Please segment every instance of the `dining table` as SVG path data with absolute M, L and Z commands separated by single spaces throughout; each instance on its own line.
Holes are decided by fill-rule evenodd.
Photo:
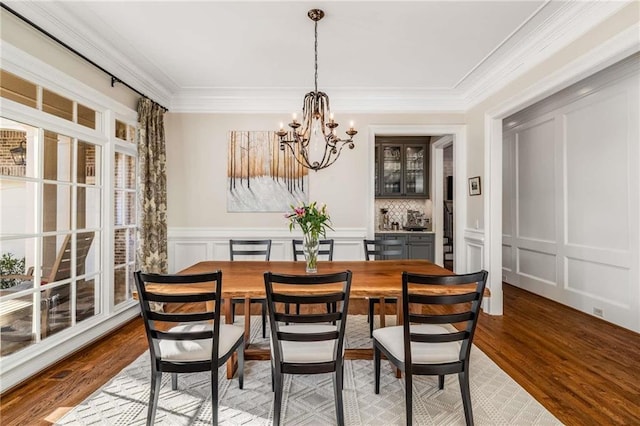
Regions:
M 306 274 L 305 262 L 287 261 L 222 261 L 214 260 L 199 262 L 180 271 L 179 274 L 197 274 L 222 270 L 222 298 L 230 303 L 224 303 L 223 310 L 226 323 L 232 323 L 231 298 L 244 298 L 245 359 L 257 359 L 268 360 L 270 356 L 269 349 L 252 348 L 249 341 L 250 333 L 250 299 L 266 298 L 264 278 L 264 272 L 297 275 Z M 317 274 L 328 274 L 351 270 L 352 280 L 349 298 L 364 298 L 375 297 L 380 299 L 380 326 L 385 327 L 385 298 L 396 298 L 400 300 L 402 292 L 402 275 L 404 271 L 414 273 L 436 275 L 453 275 L 453 272 L 426 260 L 377 260 L 373 261 L 355 260 L 345 261 L 318 261 Z M 474 284 L 453 286 L 429 286 L 424 290 L 432 294 L 452 294 L 468 292 L 476 289 Z M 347 349 L 345 351 L 345 359 L 372 359 L 372 349 Z M 191 293 L 210 288 L 210 283 L 176 286 L 170 291 L 178 293 Z M 227 365 L 227 375 L 230 379 L 235 371 L 237 360 L 233 357 Z M 309 286 L 303 289 L 305 294 L 320 293 L 325 290 L 320 286 Z M 397 324 L 402 324 L 401 304 L 397 303 Z M 487 289 L 484 296 L 491 295 Z

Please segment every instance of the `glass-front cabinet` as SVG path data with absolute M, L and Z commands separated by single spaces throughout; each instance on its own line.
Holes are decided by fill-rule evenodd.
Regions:
M 376 137 L 375 156 L 376 161 L 375 170 L 375 192 L 376 198 L 396 198 L 400 197 L 413 198 L 429 198 L 428 183 L 428 157 L 429 137 Z

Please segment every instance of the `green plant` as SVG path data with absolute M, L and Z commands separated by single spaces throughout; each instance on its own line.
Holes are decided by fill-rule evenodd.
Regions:
M 3 253 L 0 259 L 0 276 L 13 275 L 25 275 L 25 258 L 15 258 L 12 253 Z M 22 281 L 19 279 L 0 279 L 0 288 L 3 289 L 9 288 L 19 284 Z
M 331 221 L 326 209 L 326 205 L 322 205 L 322 207 L 318 209 L 316 201 L 307 205 L 304 203 L 298 207 L 291 205 L 292 211 L 285 214 L 285 217 L 289 219 L 289 229 L 292 230 L 298 225 L 305 235 L 310 235 L 316 240 L 321 236 L 326 238 L 326 229 L 332 229 L 330 225 Z

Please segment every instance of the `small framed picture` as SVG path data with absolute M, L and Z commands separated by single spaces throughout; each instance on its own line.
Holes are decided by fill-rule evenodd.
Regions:
M 481 193 L 481 185 L 480 176 L 476 176 L 476 177 L 469 178 L 469 195 L 471 196 L 480 195 Z

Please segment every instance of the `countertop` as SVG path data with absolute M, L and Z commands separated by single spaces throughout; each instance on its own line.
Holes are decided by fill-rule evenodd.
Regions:
M 435 232 L 433 231 L 419 231 L 399 230 L 376 230 L 375 233 L 378 234 L 435 234 Z

